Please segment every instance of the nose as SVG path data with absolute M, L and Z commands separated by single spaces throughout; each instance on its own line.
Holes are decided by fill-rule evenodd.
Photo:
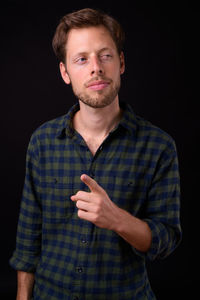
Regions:
M 104 73 L 102 64 L 101 63 L 98 57 L 96 56 L 95 56 L 91 58 L 91 75 L 102 75 Z

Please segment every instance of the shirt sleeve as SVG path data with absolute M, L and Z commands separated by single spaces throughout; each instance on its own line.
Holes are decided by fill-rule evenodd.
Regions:
M 137 254 L 144 256 L 149 260 L 162 259 L 168 256 L 177 247 L 181 240 L 182 235 L 180 221 L 180 183 L 177 154 L 174 142 L 172 141 L 169 149 L 169 147 L 162 152 L 158 161 L 152 181 L 148 192 L 145 210 L 145 217 L 142 219 L 147 222 L 152 232 L 152 241 L 151 246 L 148 252 L 144 254 L 134 249 Z
M 39 199 L 39 192 L 40 174 L 38 160 L 37 145 L 36 138 L 33 136 L 30 141 L 27 152 L 26 161 L 26 173 L 24 186 L 22 198 L 19 218 L 17 232 L 16 244 L 16 248 L 10 260 L 10 264 L 14 269 L 23 271 L 28 272 L 35 272 L 36 267 L 40 258 L 41 236 L 41 209 Z

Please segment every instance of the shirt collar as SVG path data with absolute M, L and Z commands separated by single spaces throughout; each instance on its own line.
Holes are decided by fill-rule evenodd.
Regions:
M 72 137 L 74 133 L 73 122 L 73 117 L 75 114 L 80 108 L 78 103 L 76 103 L 76 104 L 72 106 L 68 112 L 63 118 L 57 131 L 57 137 L 61 139 L 65 137 L 66 135 L 70 137 Z
M 120 106 L 123 110 L 124 111 L 123 116 L 118 126 L 120 126 L 126 129 L 131 135 L 134 134 L 137 129 L 137 123 L 136 116 L 131 106 L 125 102 L 120 102 Z
M 57 131 L 57 137 L 59 138 L 63 138 L 67 135 L 71 138 L 74 134 L 73 122 L 72 121 L 75 114 L 80 108 L 79 103 L 76 103 L 76 104 L 72 106 L 68 112 L 63 118 L 60 122 L 60 125 Z M 124 102 L 120 102 L 120 106 L 123 110 L 123 116 L 117 127 L 116 127 L 114 131 L 121 127 L 125 128 L 132 135 L 136 131 L 137 127 L 136 116 L 131 106 L 128 104 Z

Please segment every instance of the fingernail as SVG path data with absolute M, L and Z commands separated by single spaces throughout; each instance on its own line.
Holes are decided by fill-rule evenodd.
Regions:
M 84 174 L 81 175 L 81 180 L 82 180 L 86 179 L 86 175 Z

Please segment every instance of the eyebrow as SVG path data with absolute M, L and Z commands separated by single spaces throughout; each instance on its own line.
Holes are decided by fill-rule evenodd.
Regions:
M 112 49 L 108 47 L 105 47 L 99 50 L 101 51 L 98 52 L 108 51 L 112 51 Z
M 73 60 L 80 56 L 83 56 L 88 54 L 88 52 L 84 51 L 80 52 L 79 52 L 72 56 L 72 58 Z M 108 47 L 103 47 L 105 48 L 100 48 L 102 49 L 98 50 L 98 54 L 99 53 L 106 51 L 112 51 L 112 49 Z

